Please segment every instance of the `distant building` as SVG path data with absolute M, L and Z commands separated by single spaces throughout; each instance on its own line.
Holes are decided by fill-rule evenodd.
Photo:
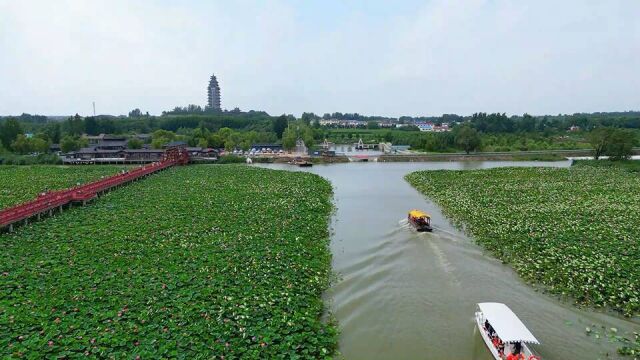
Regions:
M 319 123 L 321 126 L 339 126 L 341 125 L 341 121 L 340 120 L 332 119 L 321 119 L 320 118 Z
M 420 131 L 427 132 L 446 132 L 450 131 L 449 124 L 447 123 L 443 123 L 440 125 L 435 125 L 434 123 L 430 122 L 416 122 L 414 125 L 418 127 Z
M 415 124 L 419 129 L 420 131 L 427 132 L 433 131 L 434 124 L 430 122 L 416 122 Z
M 335 127 L 338 128 L 364 128 L 368 125 L 366 121 L 354 120 L 349 120 L 329 119 L 322 119 L 318 121 L 321 126 Z
M 186 148 L 192 158 L 208 158 L 217 156 L 217 152 L 212 149 L 205 149 L 198 147 L 187 147 L 187 142 L 172 142 L 164 146 L 164 149 L 149 149 L 148 147 L 140 149 L 127 149 L 128 138 L 121 136 L 113 136 L 101 134 L 97 136 L 87 137 L 90 142 L 90 145 L 77 151 L 68 153 L 63 159 L 63 163 L 146 163 L 160 161 L 165 153 L 165 149 L 172 146 L 181 146 Z
M 449 124 L 447 123 L 442 123 L 440 126 L 436 125 L 433 127 L 433 131 L 436 132 L 446 132 L 450 131 Z
M 569 129 L 570 132 L 576 132 L 580 131 L 580 127 L 576 125 L 572 125 Z
M 104 150 L 114 150 L 122 148 L 123 149 L 127 147 L 127 140 L 128 140 L 126 136 L 101 134 L 97 135 L 85 135 L 83 136 L 88 142 L 89 147 L 99 147 Z
M 260 143 L 258 144 L 252 144 L 251 149 L 254 152 L 267 152 L 271 151 L 272 152 L 276 152 L 280 150 L 284 150 L 282 145 L 280 144 L 276 144 Z
M 208 87 L 208 108 L 212 110 L 221 111 L 221 99 L 220 88 L 216 76 L 212 74 Z

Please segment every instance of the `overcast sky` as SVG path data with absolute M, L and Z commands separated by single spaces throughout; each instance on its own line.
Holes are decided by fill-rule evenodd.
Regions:
M 223 109 L 264 110 L 271 114 L 312 112 L 353 112 L 391 116 L 410 115 L 470 114 L 476 111 L 543 114 L 640 110 L 640 1 L 541 0 L 531 1 L 472 0 L 396 1 L 176 1 L 0 0 L 0 114 L 91 114 L 94 100 L 99 114 L 124 114 L 136 107 L 155 115 L 179 105 L 206 104 L 206 88 L 210 74 L 215 73 L 221 85 Z

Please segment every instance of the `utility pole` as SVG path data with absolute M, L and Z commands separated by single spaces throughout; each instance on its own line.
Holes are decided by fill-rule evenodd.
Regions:
M 96 114 L 95 105 L 95 101 L 93 101 L 93 115 L 95 118 Z

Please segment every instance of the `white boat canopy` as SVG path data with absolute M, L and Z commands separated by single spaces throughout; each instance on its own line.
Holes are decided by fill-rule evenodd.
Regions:
M 478 306 L 484 317 L 491 325 L 500 339 L 504 342 L 510 343 L 521 342 L 539 344 L 539 342 L 529 330 L 525 326 L 521 321 L 505 304 L 499 303 L 479 303 Z

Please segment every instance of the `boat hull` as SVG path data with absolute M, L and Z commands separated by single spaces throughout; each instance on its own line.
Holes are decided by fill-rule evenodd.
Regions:
M 411 225 L 419 232 L 432 232 L 433 230 L 433 228 L 431 226 L 422 224 L 419 224 L 416 222 L 410 217 L 409 216 L 408 220 Z
M 477 327 L 484 342 L 491 354 L 495 360 L 504 360 L 500 356 L 497 350 L 494 346 L 489 336 L 482 323 L 482 316 L 480 312 L 475 312 L 476 323 Z

